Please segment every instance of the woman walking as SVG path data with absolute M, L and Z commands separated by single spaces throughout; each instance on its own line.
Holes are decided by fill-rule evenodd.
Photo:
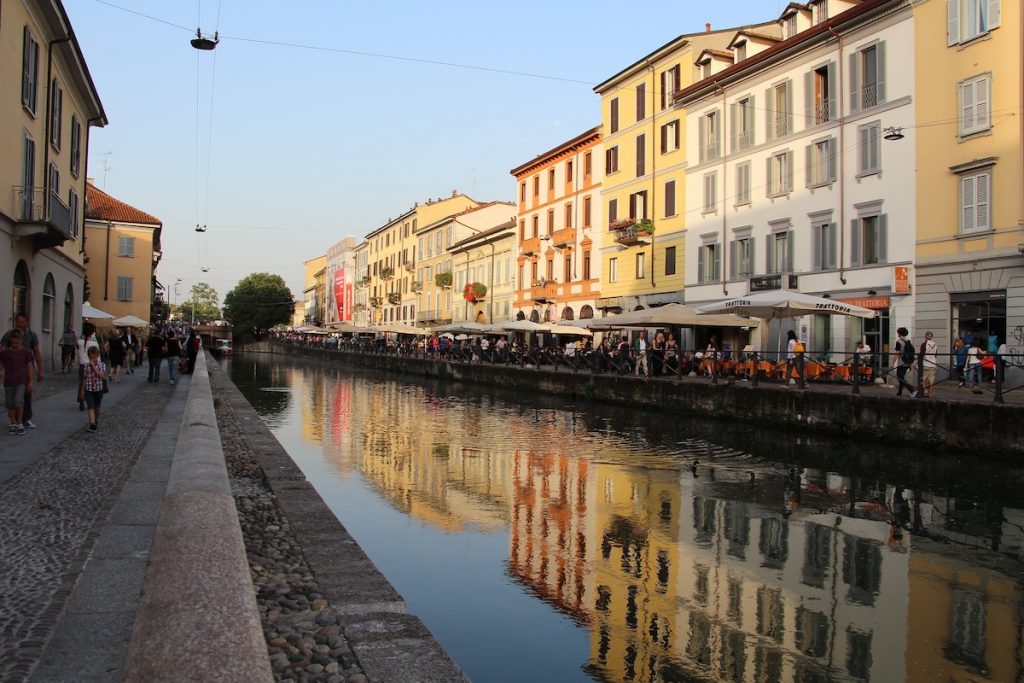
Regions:
M 174 331 L 169 329 L 166 334 L 165 347 L 165 353 L 167 360 L 169 377 L 171 386 L 175 384 L 182 349 L 179 340 L 176 336 Z
M 966 365 L 967 371 L 967 380 L 971 387 L 972 393 L 979 394 L 983 393 L 980 387 L 982 357 L 984 353 L 982 349 L 982 341 L 979 336 L 975 336 L 972 343 L 968 349 Z
M 106 349 L 110 363 L 111 381 L 115 383 L 120 383 L 120 372 L 126 356 L 126 343 L 122 330 L 117 330 L 106 342 Z
M 82 336 L 77 342 L 77 350 L 79 369 L 78 405 L 80 411 L 85 411 L 85 383 L 86 369 L 89 363 L 89 350 L 95 348 L 98 355 L 99 352 L 99 345 L 95 331 L 95 324 L 86 321 L 83 325 Z
M 90 347 L 87 353 L 89 362 L 85 369 L 84 390 L 84 397 L 88 412 L 89 426 L 87 430 L 91 433 L 97 432 L 101 405 L 104 391 L 103 382 L 107 376 L 107 365 L 101 361 L 98 347 Z

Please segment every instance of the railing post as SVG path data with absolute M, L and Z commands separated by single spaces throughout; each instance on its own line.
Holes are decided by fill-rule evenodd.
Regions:
M 922 399 L 925 398 L 924 393 L 924 375 L 925 363 L 923 354 L 920 354 L 917 360 L 916 394 L 916 398 Z
M 752 384 L 754 387 L 758 386 L 759 380 L 759 374 L 760 366 L 759 353 L 755 351 L 753 355 Z
M 853 363 L 852 394 L 860 394 L 860 354 L 854 350 Z
M 999 403 L 1004 403 L 1003 394 L 1004 368 L 1001 354 L 996 353 L 994 370 L 995 376 L 995 387 L 994 402 Z

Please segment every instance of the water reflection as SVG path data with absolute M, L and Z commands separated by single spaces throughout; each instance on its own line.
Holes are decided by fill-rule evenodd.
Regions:
M 1019 472 L 973 464 L 970 477 L 955 459 L 827 441 L 738 426 L 709 425 L 659 414 L 561 405 L 560 400 L 519 396 L 349 372 L 236 360 L 232 375 L 271 425 L 298 422 L 303 442 L 316 445 L 336 472 L 359 474 L 388 506 L 420 524 L 473 540 L 497 533 L 509 535 L 504 574 L 519 589 L 516 600 L 541 601 L 588 633 L 589 649 L 538 643 L 538 652 L 517 652 L 511 663 L 499 654 L 525 625 L 514 620 L 521 608 L 504 604 L 509 617 L 494 625 L 494 615 L 467 611 L 471 642 L 441 641 L 476 680 L 567 680 L 564 670 L 599 681 L 853 681 L 1018 680 L 1022 673 L 1020 563 L 1024 537 Z M 471 605 L 477 602 L 467 576 L 450 576 L 449 594 Z M 291 395 L 256 390 L 260 387 L 291 387 Z M 430 558 L 406 558 L 428 573 Z M 433 630 L 438 614 L 418 612 Z M 358 520 L 343 519 L 358 539 Z M 399 586 L 408 599 L 416 587 Z

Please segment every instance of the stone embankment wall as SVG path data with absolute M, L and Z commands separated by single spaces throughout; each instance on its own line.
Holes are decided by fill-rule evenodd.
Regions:
M 577 400 L 587 400 L 661 410 L 676 411 L 703 416 L 873 440 L 946 449 L 964 449 L 965 454 L 1015 456 L 1024 453 L 1024 406 L 934 399 L 924 400 L 874 395 L 816 391 L 801 391 L 777 385 L 753 386 L 747 383 L 719 383 L 663 380 L 651 381 L 631 376 L 602 375 L 580 372 L 509 368 L 484 363 L 468 364 L 418 358 L 287 348 L 287 353 L 354 364 L 360 367 L 400 372 L 432 379 L 440 379 L 565 396 Z

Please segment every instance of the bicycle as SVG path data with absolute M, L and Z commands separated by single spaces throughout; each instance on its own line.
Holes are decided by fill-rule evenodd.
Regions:
M 62 352 L 61 356 L 62 368 L 62 372 L 65 374 L 72 371 L 76 365 L 75 360 L 75 356 L 76 346 L 61 345 Z

